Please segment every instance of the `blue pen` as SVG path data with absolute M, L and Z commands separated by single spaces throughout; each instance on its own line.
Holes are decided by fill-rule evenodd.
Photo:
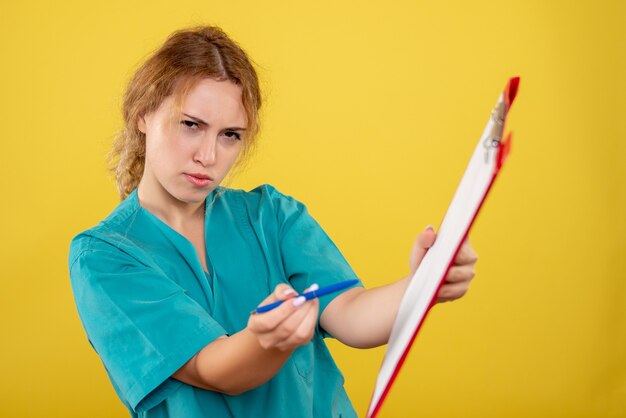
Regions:
M 310 300 L 316 298 L 344 289 L 358 283 L 360 281 L 357 279 L 353 279 L 332 284 L 313 291 L 307 292 L 299 296 L 304 296 L 306 300 Z M 285 301 L 278 301 L 273 303 L 262 306 L 255 309 L 252 313 L 262 313 L 267 312 L 281 305 Z

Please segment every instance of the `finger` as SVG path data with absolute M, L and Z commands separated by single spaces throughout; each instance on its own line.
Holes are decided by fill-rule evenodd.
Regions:
M 305 303 L 302 307 L 293 312 L 293 314 L 286 318 L 275 327 L 265 332 L 257 332 L 253 330 L 254 326 L 250 324 L 254 321 L 262 323 L 261 319 L 256 319 L 254 314 L 251 317 L 249 327 L 252 331 L 256 333 L 259 342 L 262 347 L 266 349 L 274 348 L 278 348 L 278 344 L 286 339 L 294 332 L 298 325 L 305 316 L 307 309 L 311 309 Z
M 434 243 L 436 235 L 433 227 L 429 225 L 423 232 L 419 234 L 415 241 L 411 252 L 410 261 L 410 268 L 413 273 L 416 270 L 428 250 Z
M 278 327 L 281 323 L 292 315 L 303 306 L 304 298 L 302 295 L 289 301 L 286 301 L 276 308 L 267 312 L 259 314 L 252 314 L 250 317 L 249 325 L 254 333 L 267 333 L 272 331 Z
M 469 282 L 463 282 L 457 283 L 444 284 L 440 289 L 437 296 L 437 302 L 444 302 L 454 300 L 459 298 L 463 296 L 467 293 L 469 286 Z
M 446 274 L 445 282 L 448 283 L 468 282 L 472 280 L 475 275 L 474 267 L 470 265 L 464 265 L 462 266 L 452 266 L 449 270 L 447 276 Z
M 454 264 L 457 265 L 475 264 L 479 258 L 471 246 L 469 242 L 469 238 L 466 238 L 456 256 Z
M 308 301 L 299 309 L 281 323 L 276 329 L 272 331 L 272 338 L 274 345 L 278 348 L 286 345 L 285 343 L 289 340 L 299 327 L 302 322 L 310 313 L 313 308 L 313 301 Z
M 307 305 L 301 307 L 294 313 L 284 320 L 279 326 L 282 329 L 277 332 L 279 340 L 286 340 L 296 330 L 299 324 L 305 316 L 309 314 L 309 310 L 313 307 L 317 313 L 319 302 L 317 298 L 307 301 L 302 300 L 303 297 L 299 297 L 297 301 L 298 304 Z M 314 283 L 302 292 L 305 293 L 317 290 L 319 289 L 318 284 Z M 297 303 L 295 299 L 293 303 Z
M 259 307 L 277 302 L 286 300 L 298 295 L 296 291 L 288 285 L 283 283 L 276 286 L 273 292 L 256 307 Z
M 297 295 L 297 293 L 292 287 L 285 283 L 281 283 L 276 286 L 273 293 L 264 301 L 261 303 L 266 305 L 266 301 L 270 303 L 280 300 L 284 300 L 288 299 Z M 268 300 L 272 298 L 274 300 Z
M 317 321 L 319 304 L 317 299 L 315 299 L 310 301 L 311 305 L 304 318 L 300 322 L 295 330 L 286 338 L 277 345 L 277 348 L 282 349 L 289 349 L 306 344 L 310 341 L 314 334 Z

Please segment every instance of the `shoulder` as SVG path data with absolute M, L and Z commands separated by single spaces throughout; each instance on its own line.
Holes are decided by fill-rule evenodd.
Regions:
M 281 225 L 291 218 L 308 213 L 306 205 L 295 197 L 278 189 L 274 186 L 266 183 L 255 187 L 248 191 L 240 189 L 227 189 L 231 195 L 236 194 L 242 201 L 249 218 L 255 220 Z
M 220 187 L 221 192 L 226 198 L 231 197 L 236 195 L 241 197 L 249 201 L 258 201 L 264 199 L 273 199 L 280 198 L 287 195 L 278 190 L 275 186 L 267 183 L 257 186 L 247 191 L 243 189 L 239 189 Z
M 265 207 L 269 206 L 278 211 L 293 206 L 304 206 L 304 204 L 295 197 L 282 191 L 277 189 L 275 186 L 266 183 L 258 186 L 248 191 L 240 190 L 231 190 L 239 193 L 246 203 L 250 205 L 254 205 L 260 207 Z
M 106 232 L 102 227 L 95 227 L 77 234 L 71 241 L 69 251 L 68 258 L 70 278 L 74 278 L 73 274 L 76 269 L 83 270 L 86 268 L 98 270 L 98 269 L 114 271 L 123 266 L 136 266 L 143 265 L 136 256 L 125 250 L 123 246 L 116 243 L 120 240 L 106 237 L 112 237 L 115 233 Z
M 129 230 L 138 214 L 139 206 L 136 202 L 136 197 L 133 192 L 126 199 L 121 202 L 102 220 L 95 225 L 74 235 L 70 243 L 68 258 L 70 269 L 79 257 L 96 252 L 108 252 L 119 253 L 123 243 L 129 240 L 127 236 Z

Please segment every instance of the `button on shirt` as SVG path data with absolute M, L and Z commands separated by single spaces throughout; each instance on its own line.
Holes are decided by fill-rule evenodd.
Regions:
M 318 325 L 311 342 L 295 350 L 277 374 L 265 384 L 236 396 L 232 396 L 192 386 L 170 377 L 202 348 L 220 336 L 235 334 L 246 327 L 250 312 L 281 283 L 288 283 L 299 293 L 315 282 L 322 286 L 357 277 L 341 253 L 302 203 L 266 183 L 248 192 L 219 186 L 210 193 L 205 202 L 205 230 L 207 273 L 203 268 L 192 243 L 140 205 L 136 189 L 96 226 L 77 235 L 71 242 L 69 254 L 70 278 L 78 312 L 89 341 L 100 357 L 115 390 L 133 417 L 352 417 L 356 415 L 343 387 L 344 380 L 324 342 L 324 337 L 332 337 Z M 320 297 L 319 315 L 338 293 Z

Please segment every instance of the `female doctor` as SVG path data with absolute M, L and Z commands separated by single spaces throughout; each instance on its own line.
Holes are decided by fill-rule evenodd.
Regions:
M 357 416 L 343 387 L 343 379 L 323 340 L 330 336 L 352 347 L 367 348 L 387 343 L 399 304 L 411 277 L 436 236 L 430 226 L 418 236 L 410 255 L 410 274 L 385 286 L 365 290 L 361 282 L 341 292 L 307 301 L 298 294 L 335 282 L 358 278 L 342 255 L 302 203 L 266 184 L 247 192 L 219 185 L 232 168 L 243 163 L 255 144 L 261 98 L 256 73 L 244 51 L 219 28 L 203 26 L 177 31 L 136 72 L 129 84 L 123 102 L 124 128 L 114 143 L 115 175 L 122 202 L 99 224 L 73 237 L 69 253 L 70 278 L 79 316 L 92 346 L 99 355 L 116 392 L 133 417 L 348 417 Z M 466 240 L 438 294 L 437 303 L 457 299 L 467 292 L 477 257 Z M 276 301 L 286 301 L 277 308 L 264 314 L 249 314 L 257 306 Z

